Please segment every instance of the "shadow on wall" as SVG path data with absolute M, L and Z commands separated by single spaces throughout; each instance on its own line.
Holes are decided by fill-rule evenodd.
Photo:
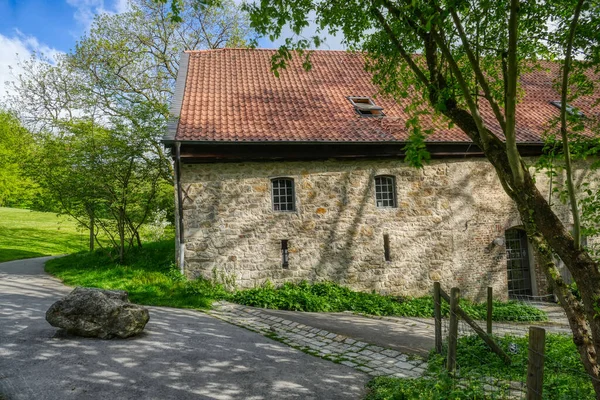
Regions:
M 45 311 L 57 299 L 71 289 L 61 287 L 56 281 L 35 279 L 28 280 L 3 280 L 0 284 L 0 372 L 0 395 L 10 399 L 95 399 L 99 398 L 182 399 L 252 399 L 359 398 L 363 393 L 367 377 L 353 370 L 307 355 L 251 332 L 233 326 L 198 312 L 164 308 L 151 308 L 151 318 L 144 333 L 138 337 L 122 340 L 104 340 L 70 337 L 60 334 L 44 320 Z
M 183 184 L 191 194 L 186 207 L 186 231 L 199 233 L 194 239 L 188 237 L 186 261 L 207 278 L 213 278 L 211 269 L 214 264 L 221 274 L 229 276 L 244 276 L 245 283 L 253 281 L 258 285 L 268 279 L 278 284 L 286 280 L 331 280 L 350 285 L 360 280 L 362 290 L 385 290 L 389 292 L 401 292 L 393 288 L 402 284 L 425 293 L 433 283 L 432 276 L 440 275 L 446 286 L 457 285 L 466 289 L 465 294 L 472 298 L 485 298 L 487 285 L 506 287 L 506 268 L 503 246 L 492 246 L 493 240 L 505 233 L 498 230 L 516 211 L 503 191 L 491 166 L 486 167 L 479 161 L 436 162 L 428 172 L 406 171 L 410 168 L 398 160 L 386 160 L 374 166 L 371 161 L 359 162 L 330 161 L 308 164 L 300 162 L 225 165 L 221 167 L 209 166 L 202 172 L 190 169 Z M 276 176 L 288 176 L 296 178 L 298 213 L 272 213 L 269 179 Z M 394 212 L 374 212 L 373 178 L 379 170 L 397 175 L 398 207 Z M 298 255 L 308 266 L 291 265 L 290 269 L 282 268 L 281 255 L 276 252 L 277 241 L 290 238 L 292 247 L 298 246 Z M 312 199 L 303 184 L 304 173 L 319 178 L 318 197 Z M 392 251 L 392 262 L 384 261 L 383 234 L 389 234 Z M 305 227 L 317 222 L 316 232 Z M 193 181 L 198 173 L 203 174 L 200 182 Z M 263 192 L 257 192 L 255 186 L 262 186 Z M 369 235 L 361 233 L 361 228 L 369 231 Z M 265 253 L 265 246 L 274 246 Z M 410 278 L 403 277 L 409 271 Z

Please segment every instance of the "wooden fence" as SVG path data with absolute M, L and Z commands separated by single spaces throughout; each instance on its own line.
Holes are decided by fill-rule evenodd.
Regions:
M 450 295 L 443 291 L 439 282 L 434 282 L 434 289 L 435 348 L 437 353 L 442 354 L 442 301 L 446 301 L 450 305 L 449 320 L 447 361 L 446 367 L 449 374 L 454 375 L 456 368 L 456 359 L 458 339 L 458 323 L 460 318 L 470 326 L 479 337 L 507 364 L 511 364 L 511 359 L 497 343 L 492 335 L 493 292 L 491 287 L 487 287 L 487 303 L 486 332 L 471 318 L 465 312 L 459 305 L 460 291 L 457 287 L 451 289 Z M 526 400 L 541 400 L 544 370 L 545 346 L 545 330 L 538 327 L 529 327 L 529 346 L 527 376 L 526 386 L 527 390 Z

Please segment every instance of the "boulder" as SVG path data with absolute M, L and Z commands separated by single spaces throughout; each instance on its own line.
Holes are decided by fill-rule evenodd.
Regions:
M 122 338 L 130 337 L 141 333 L 149 319 L 149 313 L 146 308 L 129 302 L 127 292 L 122 291 L 77 287 L 68 295 L 51 306 L 46 313 L 46 320 L 53 326 L 63 329 L 70 334 L 86 337 L 96 337 L 106 339 L 117 337 Z

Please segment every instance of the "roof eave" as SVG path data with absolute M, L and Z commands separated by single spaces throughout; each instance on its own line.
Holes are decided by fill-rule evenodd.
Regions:
M 165 145 L 169 145 L 175 142 L 179 120 L 181 113 L 187 80 L 189 61 L 190 54 L 186 52 L 182 52 L 180 58 L 178 73 L 177 75 L 175 89 L 171 103 L 171 106 L 169 112 L 169 120 L 167 124 L 166 133 L 162 140 Z

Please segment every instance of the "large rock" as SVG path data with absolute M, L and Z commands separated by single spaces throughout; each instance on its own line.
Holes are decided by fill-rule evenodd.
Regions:
M 116 337 L 124 338 L 136 335 L 142 332 L 149 319 L 149 314 L 147 309 L 129 302 L 127 291 L 116 291 L 77 287 L 69 295 L 53 304 L 46 313 L 46 320 L 53 326 L 65 329 L 69 333 L 80 336 L 89 337 L 97 337 L 105 339 Z

